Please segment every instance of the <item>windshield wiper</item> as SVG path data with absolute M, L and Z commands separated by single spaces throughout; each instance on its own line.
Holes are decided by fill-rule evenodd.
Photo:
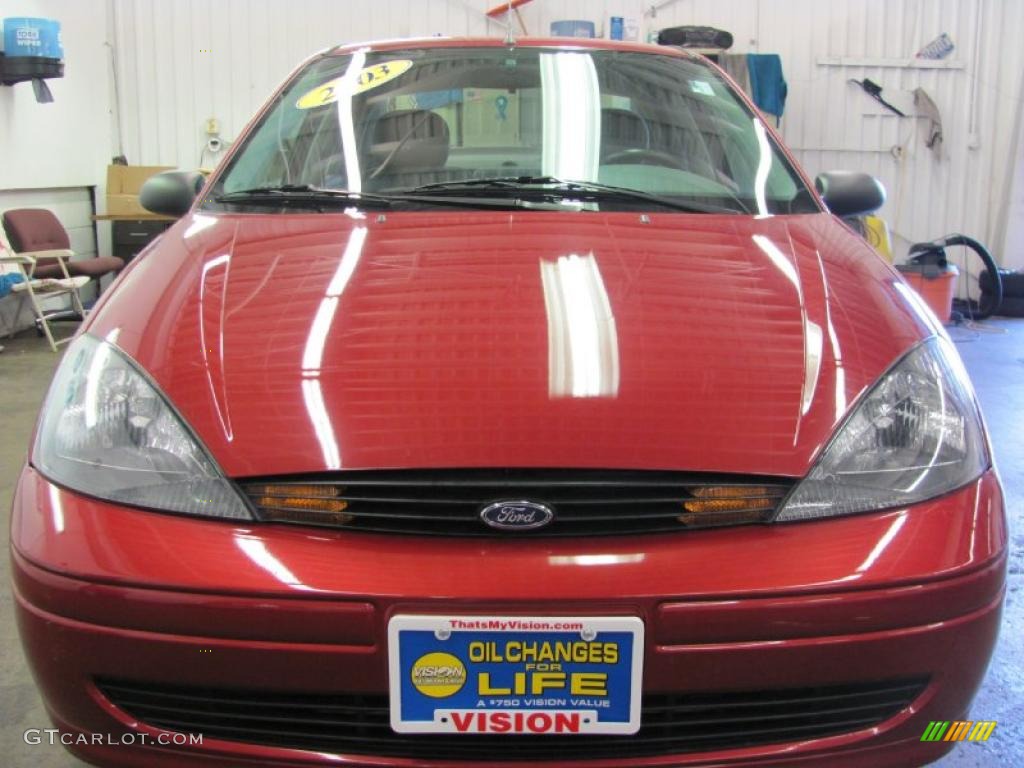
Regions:
M 464 196 L 413 195 L 400 192 L 393 194 L 380 194 L 321 188 L 308 185 L 284 185 L 276 187 L 261 187 L 225 193 L 212 199 L 217 203 L 269 206 L 284 206 L 291 205 L 311 207 L 321 211 L 325 205 L 353 205 L 367 207 L 391 207 L 398 203 L 410 203 L 421 206 L 441 206 L 469 208 L 500 209 L 531 207 L 526 201 L 504 197 L 474 198 L 469 200 Z
M 379 207 L 390 207 L 393 201 L 387 196 L 344 190 L 321 188 L 310 185 L 301 185 L 288 184 L 272 187 L 260 187 L 235 191 L 222 194 L 213 198 L 217 203 L 267 205 L 289 205 L 294 204 L 318 206 L 325 204 L 343 204 L 371 205 Z
M 732 198 L 739 208 L 672 199 L 630 188 L 587 181 L 577 181 L 565 180 L 550 176 L 509 176 L 433 183 L 394 191 L 405 196 L 430 196 L 436 193 L 470 193 L 514 191 L 519 194 L 531 193 L 549 197 L 556 196 L 562 198 L 571 196 L 577 199 L 598 201 L 603 200 L 618 200 L 641 201 L 676 210 L 703 213 L 750 213 L 739 198 Z
M 573 183 L 551 176 L 506 176 L 502 177 L 473 178 L 461 180 L 438 182 L 422 185 L 409 189 L 401 189 L 401 193 L 418 193 L 423 191 L 457 189 L 464 187 L 518 188 L 525 185 L 560 184 L 568 184 Z

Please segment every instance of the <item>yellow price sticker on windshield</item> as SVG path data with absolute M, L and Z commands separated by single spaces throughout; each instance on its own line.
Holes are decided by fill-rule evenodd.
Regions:
M 375 88 L 400 76 L 413 66 L 412 60 L 392 60 L 369 66 L 360 71 L 354 87 L 346 90 L 344 86 L 345 76 L 334 79 L 311 90 L 296 101 L 296 109 L 309 109 L 327 105 L 336 102 L 343 91 L 354 95 Z

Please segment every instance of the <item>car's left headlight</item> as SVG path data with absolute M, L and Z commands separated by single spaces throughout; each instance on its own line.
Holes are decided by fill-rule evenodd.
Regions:
M 60 364 L 43 407 L 32 458 L 33 465 L 55 483 L 93 497 L 129 505 L 216 518 L 253 519 L 248 507 L 172 407 L 143 372 L 113 344 L 84 335 L 73 342 Z
M 779 522 L 803 520 L 897 507 L 922 502 L 954 490 L 978 478 L 990 464 L 981 416 L 971 386 L 958 355 L 948 340 L 936 336 L 916 346 L 885 374 L 861 400 L 837 432 L 807 477 L 796 486 L 774 519 Z

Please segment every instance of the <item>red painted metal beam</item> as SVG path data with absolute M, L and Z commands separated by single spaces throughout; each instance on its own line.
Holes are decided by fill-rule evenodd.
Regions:
M 511 2 L 504 2 L 487 11 L 486 14 L 489 17 L 494 18 L 506 13 L 510 10 L 514 10 L 531 1 L 532 0 L 511 0 Z

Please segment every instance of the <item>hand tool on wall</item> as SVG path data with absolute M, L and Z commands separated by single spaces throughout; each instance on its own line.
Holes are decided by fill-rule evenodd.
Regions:
M 862 88 L 866 93 L 889 110 L 902 117 L 908 116 L 902 111 L 885 100 L 882 96 L 883 88 L 876 83 L 865 77 L 862 81 L 854 79 L 847 80 L 856 84 Z

